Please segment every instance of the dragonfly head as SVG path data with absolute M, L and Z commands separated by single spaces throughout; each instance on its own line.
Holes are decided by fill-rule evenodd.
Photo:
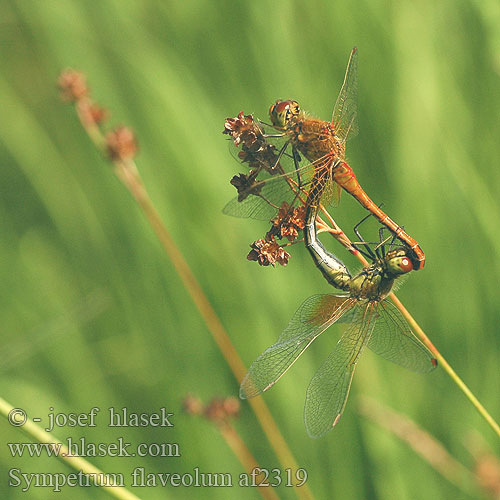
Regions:
M 278 100 L 269 108 L 269 113 L 271 121 L 274 127 L 280 129 L 286 129 L 291 120 L 300 113 L 300 106 L 296 101 L 292 100 L 288 100 L 284 101 Z
M 386 253 L 385 260 L 386 273 L 393 276 L 397 276 L 411 272 L 414 268 L 412 261 L 408 255 L 408 250 L 405 248 L 397 248 Z

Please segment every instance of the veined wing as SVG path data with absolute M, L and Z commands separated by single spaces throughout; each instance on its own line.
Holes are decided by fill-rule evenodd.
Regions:
M 333 113 L 332 122 L 338 136 L 345 142 L 348 136 L 351 138 L 357 135 L 358 131 L 357 114 L 357 49 L 355 46 L 351 52 L 346 71 L 343 84 L 335 105 Z
M 258 179 L 246 189 L 240 191 L 238 196 L 229 201 L 223 209 L 223 214 L 241 218 L 251 218 L 261 220 L 268 220 L 276 216 L 278 210 L 285 201 L 291 206 L 297 206 L 305 203 L 308 193 L 308 189 L 316 168 L 325 168 L 326 163 L 330 161 L 328 157 L 323 157 L 311 163 L 307 163 L 292 171 L 268 177 L 264 179 Z M 329 185 L 334 182 L 330 180 Z
M 252 364 L 240 387 L 240 395 L 242 399 L 254 397 L 269 389 L 290 367 L 313 341 L 356 303 L 356 299 L 340 295 L 327 294 L 311 296 L 298 309 L 276 343 L 264 351 Z
M 281 175 L 258 181 L 254 184 L 227 203 L 223 209 L 223 214 L 241 218 L 250 218 L 269 221 L 271 218 L 275 217 L 279 209 L 284 202 L 291 206 L 297 206 L 303 204 L 307 197 L 307 189 L 309 182 L 301 178 L 300 189 L 297 177 L 296 172 L 291 172 L 293 173 Z
M 345 408 L 355 368 L 364 347 L 369 341 L 376 323 L 376 304 L 368 302 L 360 314 L 355 316 L 355 320 L 342 336 L 335 348 L 317 372 L 311 381 L 307 390 L 304 416 L 306 428 L 309 435 L 314 438 L 320 437 L 333 428 L 338 422 Z
M 437 361 L 425 345 L 414 335 L 407 322 L 398 309 L 390 302 L 386 300 L 380 303 L 377 311 L 379 316 L 377 323 L 367 346 L 376 353 L 388 360 L 410 370 L 423 373 L 432 371 L 437 365 Z
M 329 208 L 330 207 L 335 208 L 339 205 L 342 190 L 341 186 L 333 180 L 333 176 L 332 174 L 334 167 L 334 161 L 329 157 L 325 157 L 316 167 L 316 172 L 323 170 L 323 176 L 322 174 L 324 185 L 320 199 L 320 203 L 325 207 Z

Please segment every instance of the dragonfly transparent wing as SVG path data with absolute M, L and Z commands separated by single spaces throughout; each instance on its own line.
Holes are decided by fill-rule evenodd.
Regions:
M 310 163 L 305 160 L 301 162 L 299 167 L 294 170 L 265 178 L 259 177 L 255 184 L 251 185 L 246 192 L 241 193 L 227 204 L 223 209 L 224 214 L 236 217 L 263 220 L 268 220 L 275 217 L 283 202 L 287 202 L 291 206 L 297 206 L 305 203 L 309 187 L 316 168 L 327 169 L 331 160 L 327 157 L 323 157 Z M 334 191 L 333 182 L 325 173 L 326 189 Z M 269 175 L 264 171 L 261 175 Z
M 337 135 L 344 141 L 357 135 L 358 131 L 357 114 L 357 49 L 355 46 L 351 52 L 342 87 L 337 99 L 333 112 L 332 123 L 335 128 Z
M 229 201 L 223 209 L 223 214 L 241 218 L 251 218 L 259 220 L 269 220 L 276 216 L 279 209 L 284 202 L 291 206 L 297 206 L 303 203 L 308 195 L 302 191 L 307 187 L 308 183 L 304 181 L 304 183 L 299 190 L 297 177 L 280 176 L 275 178 L 259 181 L 250 190 L 246 197 L 241 202 L 239 196 Z M 253 195 L 254 189 L 257 189 L 257 193 Z
M 388 360 L 415 372 L 430 372 L 437 366 L 437 362 L 434 358 L 432 354 L 413 333 L 400 311 L 390 301 L 384 301 L 380 303 L 378 310 L 379 317 L 371 337 L 368 343 L 368 347 L 373 351 Z
M 376 304 L 367 303 L 365 308 L 355 316 L 355 320 L 342 336 L 335 348 L 313 377 L 307 389 L 304 418 L 307 432 L 313 438 L 321 437 L 337 424 L 345 408 L 355 368 L 364 347 L 368 343 L 376 322 Z
M 240 387 L 240 397 L 244 399 L 254 397 L 268 389 L 282 376 L 315 339 L 355 304 L 356 300 L 347 296 L 327 294 L 328 295 L 316 295 L 309 298 L 299 307 L 286 328 L 282 333 L 277 342 L 263 352 L 252 364 Z

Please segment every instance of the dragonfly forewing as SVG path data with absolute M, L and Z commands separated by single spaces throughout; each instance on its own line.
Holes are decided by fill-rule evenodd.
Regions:
M 223 214 L 241 218 L 251 218 L 259 220 L 268 220 L 276 216 L 278 210 L 284 202 L 291 206 L 297 206 L 305 204 L 312 179 L 317 170 L 324 172 L 324 184 L 320 202 L 326 206 L 337 206 L 340 198 L 341 187 L 334 182 L 331 174 L 333 158 L 327 155 L 313 162 L 309 163 L 302 159 L 299 167 L 294 170 L 270 176 L 266 171 L 261 174 L 269 176 L 265 178 L 259 177 L 255 183 L 244 189 L 233 199 L 227 203 L 223 210 Z
M 376 304 L 369 302 L 358 306 L 363 307 L 363 311 L 355 316 L 355 320 L 342 336 L 335 348 L 313 377 L 307 389 L 304 418 L 307 432 L 312 438 L 319 438 L 333 428 L 338 422 L 345 408 L 355 368 L 364 347 L 368 343 L 376 322 Z
M 357 135 L 358 131 L 357 114 L 357 91 L 358 87 L 357 76 L 357 47 L 352 50 L 349 60 L 343 84 L 334 107 L 332 123 L 336 130 L 337 136 L 346 141 L 348 137 L 352 138 Z
M 228 202 L 223 209 L 223 213 L 234 217 L 245 218 L 250 218 L 268 221 L 276 216 L 277 212 L 284 202 L 291 206 L 295 207 L 301 205 L 307 197 L 307 193 L 304 190 L 308 183 L 304 181 L 305 185 L 303 183 L 299 189 L 298 181 L 287 176 L 280 176 L 258 182 L 246 192 Z
M 368 347 L 377 354 L 390 361 L 412 371 L 424 373 L 429 372 L 436 368 L 437 362 L 427 347 L 414 335 L 407 322 L 398 309 L 393 304 L 385 300 L 378 306 L 378 319 L 372 335 L 368 343 Z
M 314 340 L 355 304 L 355 300 L 347 296 L 329 295 L 316 295 L 309 298 L 299 307 L 286 328 L 282 333 L 276 343 L 264 351 L 252 364 L 240 387 L 240 397 L 245 399 L 257 396 L 268 389 L 277 382 Z

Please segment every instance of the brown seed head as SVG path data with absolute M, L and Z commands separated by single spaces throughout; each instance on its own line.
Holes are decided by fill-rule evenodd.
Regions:
M 247 175 L 241 173 L 231 179 L 230 184 L 236 187 L 238 194 L 238 201 L 240 202 L 247 198 L 250 194 L 257 195 L 262 188 L 262 184 L 256 184 L 256 179 L 258 172 L 252 171 Z
M 238 399 L 234 397 L 228 397 L 226 398 L 225 398 L 223 403 L 225 411 L 228 417 L 236 417 L 239 415 L 240 407 L 240 403 Z
M 248 150 L 257 151 L 261 146 L 264 141 L 263 133 L 261 128 L 255 121 L 252 115 L 244 115 L 243 111 L 241 111 L 236 118 L 227 118 L 224 126 L 223 134 L 227 134 L 232 136 L 235 146 L 239 146 L 241 144 Z
M 204 413 L 206 418 L 215 422 L 223 422 L 238 415 L 239 409 L 240 408 L 239 403 L 236 399 L 232 397 L 224 398 L 214 397 L 210 402 L 205 409 Z
M 58 85 L 61 91 L 61 98 L 66 101 L 77 101 L 88 94 L 88 89 L 85 76 L 83 73 L 71 69 L 67 69 L 62 71 L 58 79 Z
M 111 131 L 106 134 L 106 143 L 108 154 L 112 160 L 127 160 L 131 159 L 136 155 L 138 147 L 134 132 L 129 128 L 125 126 L 121 126 Z
M 202 401 L 197 397 L 191 395 L 187 395 L 183 401 L 183 407 L 185 412 L 191 415 L 200 415 L 204 412 L 204 407 Z
M 81 118 L 85 125 L 96 125 L 101 123 L 108 118 L 109 114 L 107 110 L 92 102 L 88 99 L 78 101 L 78 107 Z
M 273 226 L 270 232 L 272 234 L 276 234 L 279 239 L 286 237 L 291 243 L 295 240 L 300 230 L 304 229 L 305 223 L 305 207 L 302 205 L 293 209 L 287 202 L 283 202 L 276 217 L 272 220 Z
M 208 420 L 216 421 L 223 421 L 228 418 L 224 407 L 224 400 L 221 398 L 213 398 L 210 402 L 206 407 L 204 412 L 205 416 Z
M 247 256 L 247 259 L 251 261 L 257 261 L 262 266 L 267 266 L 271 265 L 274 267 L 276 262 L 283 266 L 287 266 L 290 255 L 276 242 L 271 235 L 271 239 L 267 241 L 262 239 L 256 241 L 250 245 L 252 249 Z

